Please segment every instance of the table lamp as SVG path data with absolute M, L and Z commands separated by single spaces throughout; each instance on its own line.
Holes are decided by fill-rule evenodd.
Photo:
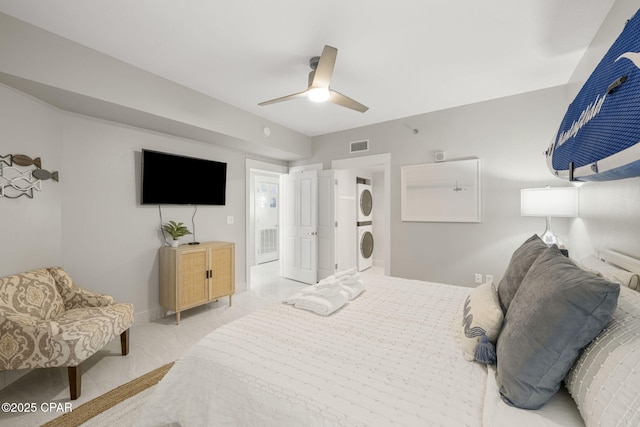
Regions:
M 546 187 L 544 188 L 521 189 L 521 215 L 524 216 L 546 217 L 546 229 L 543 235 L 540 236 L 543 241 L 550 246 L 557 243 L 560 247 L 558 237 L 551 231 L 551 217 L 578 217 L 578 187 Z

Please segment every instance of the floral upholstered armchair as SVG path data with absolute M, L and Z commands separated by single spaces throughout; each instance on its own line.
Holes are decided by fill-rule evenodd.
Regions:
M 0 370 L 58 367 L 68 367 L 71 400 L 77 399 L 81 393 L 81 363 L 102 348 L 120 334 L 122 355 L 129 354 L 129 329 L 133 322 L 133 306 L 129 304 L 115 304 L 113 297 L 88 291 L 77 286 L 63 269 L 57 267 L 37 270 L 0 278 Z

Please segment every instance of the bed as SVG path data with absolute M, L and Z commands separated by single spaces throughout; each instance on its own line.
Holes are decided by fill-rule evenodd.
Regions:
M 498 367 L 470 360 L 463 347 L 473 341 L 466 337 L 464 325 L 489 334 L 489 328 L 480 328 L 486 307 L 473 308 L 473 304 L 483 300 L 474 289 L 364 273 L 361 277 L 366 291 L 330 315 L 324 316 L 286 304 L 276 304 L 220 327 L 201 340 L 177 362 L 160 383 L 143 410 L 138 425 L 223 426 L 423 426 L 428 425 L 467 426 L 551 426 L 638 425 L 640 421 L 638 395 L 640 380 L 640 294 L 623 284 L 618 287 L 620 296 L 615 310 L 585 350 L 580 352 L 564 382 L 538 410 L 523 409 L 507 404 L 502 392 L 509 386 L 500 374 L 501 364 L 508 366 L 505 346 L 497 338 Z M 514 322 L 508 311 L 500 321 L 508 329 Z M 602 378 L 596 371 L 605 369 L 612 354 L 616 357 Z M 598 272 L 599 280 L 610 282 L 616 277 L 604 277 Z M 600 267 L 595 260 L 583 272 Z M 523 268 L 514 264 L 515 252 L 505 277 L 512 267 Z M 512 308 L 518 301 L 518 292 L 512 296 Z M 490 292 L 497 292 L 494 285 L 486 284 Z M 469 321 L 469 314 L 475 314 L 475 320 Z

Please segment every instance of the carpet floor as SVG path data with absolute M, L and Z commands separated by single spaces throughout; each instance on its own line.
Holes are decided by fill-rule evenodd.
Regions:
M 152 392 L 154 387 L 164 376 L 174 363 L 172 362 L 141 376 L 106 393 L 82 405 L 70 412 L 60 416 L 45 424 L 41 427 L 63 427 L 116 425 L 122 427 L 134 424 L 140 409 Z

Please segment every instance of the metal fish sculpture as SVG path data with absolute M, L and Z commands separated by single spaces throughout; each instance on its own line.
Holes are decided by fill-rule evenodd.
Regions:
M 5 187 L 0 187 L 0 197 L 2 197 L 10 199 L 16 199 L 23 196 L 28 198 L 33 199 L 33 189 L 29 189 L 24 191 L 19 191 L 17 195 L 14 194 L 10 195 L 6 193 Z
M 59 175 L 58 171 L 52 172 L 42 169 L 37 169 L 33 171 L 32 170 L 32 175 L 36 178 L 40 180 L 46 180 L 51 179 L 57 182 L 59 182 Z
M 21 166 L 29 166 L 34 165 L 38 168 L 42 168 L 41 161 L 41 160 L 38 156 L 34 159 L 28 156 L 20 154 L 16 154 L 18 155 L 11 155 L 11 159 L 13 163 L 18 165 Z
M 13 155 L 9 154 L 5 156 L 0 156 L 0 165 L 1 167 L 2 163 L 6 164 L 8 166 L 12 166 L 11 157 Z
M 4 179 L 6 179 L 10 182 L 7 184 L 19 191 L 23 191 L 23 192 L 34 189 L 38 191 L 42 190 L 41 184 L 41 180 L 33 180 L 32 171 L 28 171 L 24 172 L 16 168 L 12 167 L 5 168 L 7 169 L 11 169 L 16 172 L 15 176 L 10 178 L 5 176 Z

